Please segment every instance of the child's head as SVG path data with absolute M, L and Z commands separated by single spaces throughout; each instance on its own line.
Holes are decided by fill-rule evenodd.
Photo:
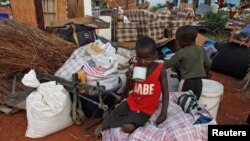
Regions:
M 135 49 L 136 51 L 136 57 L 138 65 L 147 67 L 151 65 L 156 57 L 156 44 L 154 40 L 152 38 L 148 37 L 143 37 L 137 40 Z
M 178 45 L 182 48 L 183 48 L 190 45 L 194 44 L 197 36 L 197 32 L 195 28 L 190 25 L 185 25 L 181 27 L 176 31 L 176 39 L 178 43 Z

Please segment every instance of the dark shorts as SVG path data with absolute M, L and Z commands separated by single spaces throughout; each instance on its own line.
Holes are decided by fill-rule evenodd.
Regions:
M 150 117 L 151 116 L 143 112 L 136 112 L 130 111 L 129 107 L 126 101 L 124 101 L 117 107 L 104 119 L 103 124 L 108 125 L 112 128 L 121 127 L 125 123 L 133 123 L 136 127 L 143 126 L 149 119 Z
M 182 91 L 185 91 L 192 90 L 193 92 L 197 97 L 197 99 L 199 99 L 201 95 L 202 89 L 202 84 L 203 86 L 202 81 L 202 79 L 200 78 L 194 78 L 190 79 L 186 79 L 184 82 L 182 89 Z

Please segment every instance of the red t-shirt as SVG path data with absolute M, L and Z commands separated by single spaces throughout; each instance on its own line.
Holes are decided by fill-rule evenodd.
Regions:
M 153 72 L 147 76 L 145 81 L 141 82 L 133 81 L 132 84 L 132 93 L 128 96 L 127 101 L 128 104 L 131 111 L 139 111 L 152 115 L 158 107 L 159 99 L 162 89 L 161 87 L 160 76 L 163 64 L 161 63 L 162 64 L 158 64 Z

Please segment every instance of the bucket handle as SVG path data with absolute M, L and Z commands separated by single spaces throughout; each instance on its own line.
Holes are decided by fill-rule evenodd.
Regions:
M 220 99 L 215 105 L 208 109 L 206 110 L 211 110 L 217 106 L 217 104 L 218 106 L 221 101 L 222 101 L 223 97 L 224 94 L 220 95 L 222 96 L 217 96 L 213 97 L 209 96 L 205 96 L 203 97 L 211 98 L 220 97 Z

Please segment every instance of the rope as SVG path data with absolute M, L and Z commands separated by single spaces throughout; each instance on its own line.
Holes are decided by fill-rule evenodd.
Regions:
M 72 109 L 72 119 L 74 123 L 78 125 L 83 123 L 84 119 L 85 121 L 85 116 L 82 110 L 82 107 L 80 99 L 77 94 L 77 89 L 76 84 L 78 83 L 75 83 L 73 89 L 73 94 Z M 77 74 L 73 74 L 72 76 L 72 80 L 75 81 L 77 81 Z
M 79 47 L 79 41 L 77 36 L 76 29 L 75 25 L 71 24 L 71 25 L 73 29 L 73 37 L 76 43 L 77 47 Z

